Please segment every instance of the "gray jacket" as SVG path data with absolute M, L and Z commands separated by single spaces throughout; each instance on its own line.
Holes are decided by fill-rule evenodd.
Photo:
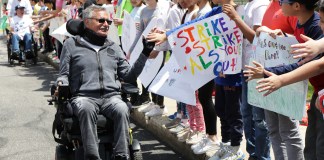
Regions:
M 137 78 L 142 71 L 146 61 L 147 57 L 141 54 L 136 62 L 131 67 L 128 62 L 127 62 L 123 53 L 119 46 L 110 40 L 106 39 L 104 46 L 97 52 L 86 43 L 82 41 L 80 36 L 75 36 L 77 37 L 67 39 L 64 44 L 61 55 L 60 70 L 57 82 L 60 81 L 70 86 L 71 91 L 73 96 L 83 96 L 97 98 L 107 98 L 121 93 L 121 79 L 126 82 L 135 82 Z

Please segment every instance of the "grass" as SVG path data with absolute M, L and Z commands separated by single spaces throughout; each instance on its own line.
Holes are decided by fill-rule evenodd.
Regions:
M 310 83 L 308 83 L 308 87 L 307 98 L 306 100 L 310 102 L 311 99 L 314 91 L 314 89 Z

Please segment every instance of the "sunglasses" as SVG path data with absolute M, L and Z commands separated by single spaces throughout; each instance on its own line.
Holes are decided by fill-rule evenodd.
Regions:
M 102 23 L 106 22 L 109 24 L 107 25 L 111 25 L 112 21 L 108 19 L 100 18 L 101 19 L 93 18 L 88 18 L 90 19 L 94 19 L 98 21 L 98 22 L 104 24 Z
M 282 4 L 286 3 L 287 4 L 291 4 L 295 2 L 291 2 L 284 0 L 280 0 L 278 1 L 280 6 L 282 6 Z

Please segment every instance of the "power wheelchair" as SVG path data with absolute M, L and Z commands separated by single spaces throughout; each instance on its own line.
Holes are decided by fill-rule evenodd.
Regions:
M 83 160 L 84 158 L 82 142 L 79 125 L 77 117 L 73 116 L 71 106 L 69 105 L 69 101 L 71 97 L 70 92 L 69 86 L 60 86 L 58 90 L 58 96 L 53 96 L 56 89 L 56 86 L 52 85 L 51 91 L 52 99 L 48 100 L 50 106 L 54 104 L 57 110 L 54 121 L 53 120 L 52 132 L 54 139 L 58 144 L 56 147 L 55 156 L 55 160 Z M 99 153 L 102 160 L 114 160 L 113 149 L 112 142 L 113 144 L 113 121 L 99 114 L 97 124 L 97 131 L 98 137 L 100 141 L 99 146 Z M 141 151 L 141 147 L 139 142 L 137 139 L 133 139 L 132 134 L 131 128 L 129 132 L 130 142 L 129 146 L 130 156 L 130 160 L 141 160 L 143 159 Z M 131 112 L 131 105 L 128 100 L 129 94 L 133 94 L 139 92 L 138 88 L 130 84 L 126 83 L 122 83 L 122 96 L 123 100 L 129 107 Z
M 34 37 L 32 33 L 32 45 L 30 52 L 26 53 L 24 53 L 25 48 L 23 40 L 20 40 L 19 43 L 19 55 L 13 55 L 12 46 L 12 33 L 9 32 L 9 37 L 7 40 L 7 44 L 8 62 L 12 65 L 13 65 L 15 60 L 16 60 L 19 62 L 25 62 L 26 67 L 27 65 L 27 60 L 32 60 L 32 63 L 36 65 L 38 61 L 37 43 L 38 42 L 34 40 Z M 22 59 L 22 55 L 24 54 L 25 58 L 25 60 Z

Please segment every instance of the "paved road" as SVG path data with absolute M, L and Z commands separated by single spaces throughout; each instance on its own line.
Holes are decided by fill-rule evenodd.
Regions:
M 46 101 L 49 97 L 49 87 L 57 75 L 57 71 L 44 62 L 39 62 L 38 65 L 31 65 L 27 67 L 16 64 L 13 66 L 8 64 L 6 48 L 2 39 L 0 39 L 0 125 L 0 160 L 53 160 L 56 143 L 53 140 L 51 132 L 52 123 L 55 112 L 55 108 L 48 105 Z M 183 159 L 179 154 L 175 153 L 169 148 L 160 142 L 148 132 L 137 126 L 134 129 L 134 137 L 141 140 L 144 159 L 155 160 L 162 160 L 166 159 L 170 160 Z

